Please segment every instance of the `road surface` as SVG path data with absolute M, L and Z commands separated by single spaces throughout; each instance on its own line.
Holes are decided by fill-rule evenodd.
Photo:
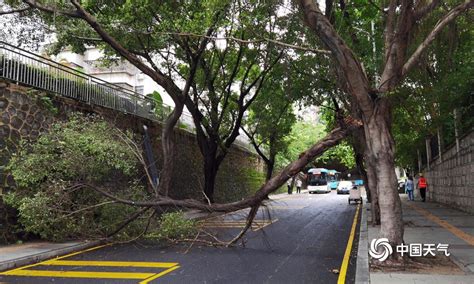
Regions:
M 7 272 L 0 276 L 0 283 L 193 283 L 337 283 L 354 220 L 357 206 L 347 202 L 348 195 L 337 195 L 334 191 L 328 194 L 295 194 L 272 200 L 268 204 L 267 209 L 260 210 L 256 218 L 256 223 L 245 238 L 245 246 L 240 245 L 232 248 L 202 246 L 196 243 L 191 246 L 187 244 L 170 247 L 149 243 L 117 244 L 94 248 L 54 260 Z M 219 238 L 229 240 L 238 233 L 243 225 L 246 210 L 205 221 L 203 225 L 205 230 L 215 232 Z M 346 259 L 347 265 L 346 283 L 354 283 L 355 274 L 358 222 L 351 257 Z

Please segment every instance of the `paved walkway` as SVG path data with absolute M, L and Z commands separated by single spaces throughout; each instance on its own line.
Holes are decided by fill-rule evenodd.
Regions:
M 436 203 L 414 201 L 416 202 L 408 201 L 406 195 L 401 195 L 403 212 L 403 218 L 405 225 L 405 230 L 404 239 L 405 243 L 439 244 L 437 243 L 449 244 L 450 259 L 460 267 L 462 271 L 454 275 L 432 274 L 388 273 L 370 272 L 370 283 L 376 284 L 381 283 L 387 284 L 396 283 L 470 283 L 474 283 L 474 216 Z M 368 225 L 368 242 L 377 237 L 380 228 Z M 368 219 L 370 220 L 370 211 L 366 211 Z
M 66 254 L 76 251 L 85 249 L 99 244 L 99 241 L 78 241 L 61 243 L 41 242 L 30 242 L 22 244 L 17 244 L 0 246 L 0 271 L 22 266 Z

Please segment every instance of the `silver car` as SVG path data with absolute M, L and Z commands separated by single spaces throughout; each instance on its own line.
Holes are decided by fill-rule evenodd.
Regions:
M 353 186 L 353 185 L 352 181 L 340 181 L 337 188 L 337 194 L 349 194 L 351 189 Z

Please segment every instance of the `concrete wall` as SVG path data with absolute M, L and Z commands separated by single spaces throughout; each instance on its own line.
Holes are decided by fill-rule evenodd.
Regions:
M 460 140 L 460 150 L 458 154 L 455 145 L 450 148 L 442 154 L 442 162 L 439 157 L 430 164 L 430 170 L 426 171 L 426 175 L 429 189 L 428 196 L 430 200 L 448 205 L 467 212 L 474 213 L 474 162 L 473 158 L 474 152 L 474 131 L 469 134 Z

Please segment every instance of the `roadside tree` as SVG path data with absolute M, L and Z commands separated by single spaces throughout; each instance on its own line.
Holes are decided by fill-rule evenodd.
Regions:
M 349 30 L 345 38 L 340 35 L 314 1 L 308 0 L 299 1 L 301 10 L 304 15 L 304 22 L 309 28 L 331 52 L 336 63 L 345 92 L 353 98 L 363 122 L 368 153 L 368 158 L 376 170 L 376 186 L 379 197 L 381 220 L 381 236 L 388 238 L 392 245 L 403 243 L 403 224 L 401 216 L 401 204 L 396 189 L 396 178 L 394 168 L 394 141 L 391 133 L 392 121 L 391 117 L 392 109 L 390 95 L 395 89 L 401 85 L 409 72 L 416 66 L 421 56 L 444 27 L 474 5 L 474 1 L 463 1 L 448 6 L 448 10 L 441 17 L 431 12 L 441 10 L 439 1 L 413 3 L 409 1 L 396 1 L 382 2 L 378 14 L 383 19 L 379 22 L 383 28 L 383 49 L 379 49 L 383 57 L 378 80 L 371 82 L 368 77 L 357 53 L 352 50 L 345 40 L 357 26 Z M 439 19 L 427 33 L 418 32 L 416 24 L 430 19 L 432 15 Z

